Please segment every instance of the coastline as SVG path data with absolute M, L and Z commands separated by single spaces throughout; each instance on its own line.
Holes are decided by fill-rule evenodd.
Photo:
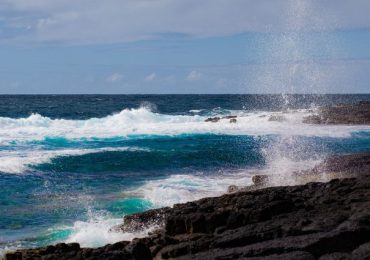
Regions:
M 370 153 L 332 156 L 309 171 L 292 173 L 296 186 L 271 187 L 274 181 L 271 176 L 255 176 L 253 185 L 246 187 L 236 187 L 229 188 L 230 193 L 219 197 L 207 198 L 182 204 L 177 204 L 170 208 L 156 209 L 124 217 L 124 224 L 111 228 L 116 232 L 138 231 L 157 226 L 156 230 L 144 238 L 138 238 L 131 241 L 123 241 L 97 248 L 82 248 L 76 243 L 67 244 L 63 243 L 34 249 L 25 249 L 7 253 L 3 259 L 163 259 L 174 258 L 191 259 L 227 259 L 244 257 L 278 259 L 363 259 L 370 256 L 370 159 Z M 358 105 L 339 106 L 321 109 L 318 114 L 307 118 L 305 124 L 370 124 L 370 102 L 365 102 Z
M 370 256 L 370 153 L 337 157 L 331 161 L 339 162 L 343 167 L 336 166 L 329 169 L 333 172 L 337 169 L 346 169 L 340 172 L 344 178 L 346 173 L 351 173 L 351 178 L 335 179 L 328 182 L 311 182 L 304 185 L 263 188 L 252 191 L 242 191 L 211 198 L 205 198 L 197 201 L 174 205 L 172 208 L 166 208 L 135 214 L 125 218 L 125 224 L 121 227 L 135 229 L 144 228 L 155 220 L 157 225 L 162 226 L 147 237 L 133 240 L 132 242 L 124 241 L 98 248 L 80 248 L 79 243 L 59 244 L 36 249 L 21 250 L 6 254 L 5 259 L 135 259 L 166 259 L 170 258 L 191 259 L 228 259 L 240 257 L 249 257 L 279 259 L 325 259 L 332 257 L 344 259 L 363 259 Z M 310 174 L 318 174 L 319 167 L 313 170 Z

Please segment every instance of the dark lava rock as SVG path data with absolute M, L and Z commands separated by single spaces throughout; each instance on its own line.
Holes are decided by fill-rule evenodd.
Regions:
M 267 184 L 269 180 L 269 176 L 267 175 L 256 175 L 252 177 L 252 182 L 256 185 L 265 185 Z
M 92 249 L 80 248 L 78 244 L 60 244 L 37 249 L 21 250 L 6 255 L 6 259 L 152 259 L 168 259 L 172 258 L 181 259 L 295 259 L 370 259 L 370 172 L 367 164 L 370 160 L 370 153 L 343 157 L 333 157 L 321 166 L 333 170 L 337 167 L 348 172 L 359 171 L 355 178 L 336 179 L 326 183 L 309 183 L 305 185 L 284 187 L 273 187 L 252 191 L 238 192 L 213 198 L 207 198 L 183 204 L 177 204 L 171 209 L 167 208 L 131 216 L 127 221 L 132 223 L 149 220 L 159 212 L 164 214 L 165 225 L 148 237 Z M 340 162 L 345 162 L 342 169 L 336 165 Z M 362 163 L 365 167 L 357 167 Z
M 80 248 L 79 244 L 75 243 L 68 244 L 62 243 L 58 244 L 54 246 L 49 246 L 41 248 L 24 250 L 20 250 L 15 252 L 9 253 L 5 255 L 5 260 L 12 260 L 35 259 L 41 259 L 60 260 L 74 259 L 78 260 L 83 259 L 89 259 L 93 260 L 104 259 L 114 260 L 123 259 L 141 259 L 139 258 L 135 258 L 130 251 L 126 250 L 126 247 L 131 243 L 124 241 L 111 245 L 107 245 L 103 247 L 97 248 Z
M 206 119 L 205 122 L 211 122 L 215 123 L 218 122 L 223 119 L 229 120 L 230 123 L 236 123 L 237 121 L 237 116 L 229 115 L 231 116 L 217 117 L 211 117 Z
M 210 117 L 212 118 L 208 118 L 204 121 L 207 122 L 211 122 L 216 123 L 214 122 L 219 122 L 221 118 L 219 117 Z
M 304 118 L 303 122 L 310 124 L 370 124 L 370 102 L 363 101 L 357 104 L 341 105 L 334 106 L 321 108 L 318 114 L 309 116 Z
M 110 230 L 117 232 L 117 231 L 124 232 L 137 232 L 142 231 L 148 228 L 153 226 L 160 227 L 164 225 L 165 219 L 167 215 L 170 211 L 170 207 L 165 207 L 167 208 L 154 209 L 143 212 L 130 215 L 124 216 L 123 224 L 114 227 Z

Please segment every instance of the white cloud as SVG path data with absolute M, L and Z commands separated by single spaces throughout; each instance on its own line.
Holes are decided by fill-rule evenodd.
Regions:
M 192 71 L 188 74 L 188 75 L 186 79 L 189 81 L 196 81 L 201 79 L 202 75 L 203 74 L 195 70 L 194 70 Z
M 106 80 L 108 82 L 114 83 L 117 82 L 121 81 L 124 77 L 125 76 L 119 73 L 113 73 L 113 74 L 107 77 Z
M 246 32 L 260 32 L 286 30 L 324 30 L 358 28 L 370 28 L 370 1 L 366 0 L 349 1 L 345 0 L 204 0 L 189 0 L 185 1 L 177 0 L 158 0 L 154 1 L 142 0 L 52 0 L 2 0 L 0 11 L 7 14 L 8 22 L 15 19 L 26 28 L 32 26 L 28 33 L 21 30 L 15 35 L 16 39 L 43 42 L 60 42 L 72 44 L 89 43 L 105 43 L 131 41 L 155 38 L 167 33 L 178 33 L 198 37 L 220 36 L 236 34 Z M 14 36 L 10 34 L 8 38 Z
M 156 79 L 157 77 L 156 73 L 153 73 L 149 74 L 149 75 L 145 77 L 145 81 L 152 81 Z

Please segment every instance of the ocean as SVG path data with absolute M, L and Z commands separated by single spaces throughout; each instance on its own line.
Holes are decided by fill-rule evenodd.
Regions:
M 319 106 L 364 101 L 370 101 L 370 95 L 28 95 L 5 95 L 0 97 L 0 255 L 7 250 L 41 246 L 63 242 L 78 242 L 84 247 L 94 247 L 145 235 L 145 231 L 139 234 L 110 232 L 110 227 L 122 223 L 123 215 L 225 193 L 229 185 L 251 185 L 251 175 L 263 173 L 274 174 L 282 177 L 280 184 L 289 184 L 289 174 L 296 170 L 309 169 L 330 155 L 366 151 L 370 151 L 370 126 L 322 125 L 310 125 L 302 123 L 303 118 L 315 112 Z M 204 122 L 208 117 L 222 117 L 237 116 L 237 123 L 231 123 L 229 119 L 222 119 L 218 122 Z

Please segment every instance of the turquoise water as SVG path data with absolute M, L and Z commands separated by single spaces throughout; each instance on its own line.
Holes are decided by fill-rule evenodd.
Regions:
M 0 96 L 0 184 L 2 188 L 0 196 L 0 250 L 38 246 L 60 242 L 78 242 L 85 246 L 98 246 L 144 234 L 121 234 L 108 231 L 113 226 L 121 222 L 124 215 L 149 209 L 224 193 L 230 184 L 248 185 L 253 174 L 260 172 L 283 174 L 293 170 L 311 167 L 331 154 L 370 151 L 370 126 L 318 126 L 302 124 L 302 118 L 312 113 L 317 105 L 354 102 L 370 99 L 370 95 L 334 96 L 292 96 L 288 111 L 279 95 L 257 96 L 246 95 L 222 96 L 183 95 L 179 96 Z M 208 116 L 239 115 L 235 125 L 224 119 L 217 123 L 203 122 Z M 283 116 L 284 120 L 280 122 L 268 120 L 273 115 Z

